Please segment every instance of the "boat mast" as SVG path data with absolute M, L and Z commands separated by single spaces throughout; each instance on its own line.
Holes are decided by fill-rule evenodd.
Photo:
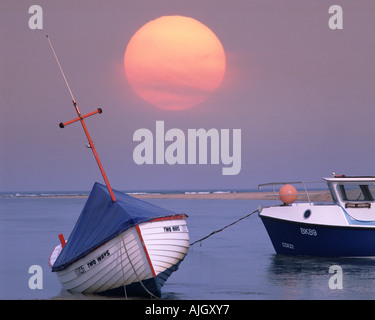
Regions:
M 54 49 L 49 37 L 46 35 L 48 41 L 55 58 L 70 94 L 72 99 L 73 105 L 77 113 L 78 117 L 72 120 L 68 121 L 64 123 L 62 122 L 59 124 L 60 128 L 64 128 L 66 126 L 75 122 L 80 121 L 89 143 L 88 146 L 92 151 L 100 170 L 106 185 L 109 191 L 112 201 L 116 201 L 116 199 L 111 186 L 105 172 L 93 142 L 89 134 L 88 130 L 84 121 L 84 119 L 93 115 L 102 113 L 102 109 L 98 108 L 97 110 L 92 112 L 85 115 L 82 115 L 79 109 L 75 99 L 66 78 L 61 66 Z

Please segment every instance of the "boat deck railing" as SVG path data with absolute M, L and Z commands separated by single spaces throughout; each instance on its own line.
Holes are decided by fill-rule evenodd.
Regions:
M 324 181 L 286 181 L 282 182 L 276 182 L 260 184 L 258 186 L 258 191 L 268 187 L 272 187 L 274 197 L 278 204 L 283 203 L 280 199 L 279 190 L 282 186 L 287 184 L 292 185 L 296 188 L 297 192 L 296 197 L 297 195 L 297 201 L 307 201 L 311 204 L 316 201 L 321 202 L 332 202 L 331 194 L 327 187 Z M 321 187 L 308 190 L 307 186 L 312 184 L 325 184 L 324 188 Z M 294 194 L 290 194 L 291 196 Z

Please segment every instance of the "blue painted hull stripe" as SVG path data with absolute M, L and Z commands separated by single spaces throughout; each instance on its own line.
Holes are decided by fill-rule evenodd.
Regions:
M 343 211 L 345 215 L 346 220 L 347 220 L 350 225 L 370 225 L 375 227 L 375 221 L 368 221 L 358 220 L 352 217 L 343 206 L 340 205 L 340 206 Z

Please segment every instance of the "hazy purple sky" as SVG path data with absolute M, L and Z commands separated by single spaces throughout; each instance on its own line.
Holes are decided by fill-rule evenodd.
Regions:
M 277 0 L 216 0 L 84 1 L 80 0 L 54 1 L 21 1 L 4 0 L 0 2 L 1 42 L 0 191 L 51 190 L 89 190 L 94 182 L 103 182 L 90 150 L 85 148 L 86 139 L 79 123 L 60 130 L 58 123 L 76 117 L 69 95 L 44 35 L 49 34 L 82 113 L 88 113 L 101 106 L 104 114 L 91 117 L 86 122 L 113 187 L 120 190 L 187 189 L 255 189 L 259 183 L 283 180 L 317 180 L 334 172 L 352 175 L 375 175 L 375 0 L 343 1 Z M 194 18 L 209 27 L 221 41 L 227 57 L 227 70 L 221 87 L 205 102 L 193 108 L 177 112 L 158 109 L 139 98 L 128 85 L 123 66 L 124 51 L 132 35 L 147 22 L 164 15 L 180 15 Z M 221 174 L 222 165 L 136 165 L 133 160 L 133 150 L 138 143 L 132 141 L 133 133 L 141 127 L 154 131 L 157 119 L 164 121 L 166 129 L 179 128 L 185 132 L 189 129 L 242 129 L 242 167 L 239 175 L 225 176 Z M 329 7 L 332 3 L 343 7 L 343 30 L 332 30 L 328 27 Z M 28 25 L 29 17 L 28 9 L 35 3 L 43 8 L 43 30 L 31 30 Z

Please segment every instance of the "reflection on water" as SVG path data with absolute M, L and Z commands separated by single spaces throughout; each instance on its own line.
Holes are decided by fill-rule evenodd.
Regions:
M 267 277 L 271 284 L 278 292 L 276 294 L 286 299 L 375 299 L 375 258 L 328 258 L 276 255 L 272 256 L 267 272 Z M 341 267 L 342 271 L 342 289 L 330 289 L 329 282 L 331 277 L 339 277 L 335 272 L 329 273 L 330 267 L 335 265 Z

